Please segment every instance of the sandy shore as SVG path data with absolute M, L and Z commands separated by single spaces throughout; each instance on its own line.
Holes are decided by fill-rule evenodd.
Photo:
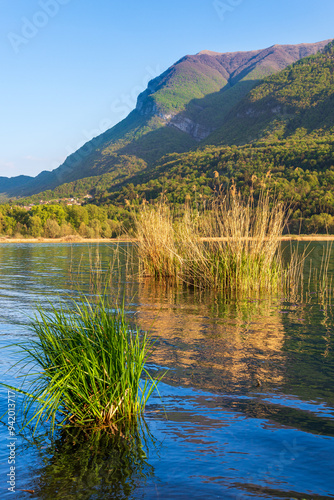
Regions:
M 334 235 L 285 235 L 281 237 L 280 236 L 279 240 L 284 242 L 285 241 L 334 241 Z M 227 238 L 202 238 L 203 241 L 227 241 Z
M 282 241 L 334 241 L 334 235 L 294 235 L 290 236 L 284 236 L 279 239 Z
M 17 244 L 20 243 L 24 244 L 29 243 L 46 243 L 50 244 L 69 243 L 119 243 L 130 242 L 134 241 L 133 239 L 124 237 L 111 239 L 106 238 L 86 239 L 79 236 L 69 236 L 61 238 L 20 238 L 0 237 L 0 244 L 8 244 L 13 243 Z
M 41 243 L 55 244 L 74 243 L 114 243 L 127 243 L 135 242 L 136 239 L 124 236 L 122 237 L 110 239 L 106 238 L 86 239 L 79 236 L 69 236 L 61 238 L 20 238 L 0 237 L 0 244 L 11 244 Z M 318 235 L 313 234 L 311 235 L 285 235 L 280 238 L 281 241 L 334 241 L 334 235 Z M 226 241 L 226 238 L 203 238 L 202 241 Z

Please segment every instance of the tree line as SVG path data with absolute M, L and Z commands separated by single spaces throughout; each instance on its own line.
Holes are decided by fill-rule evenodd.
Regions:
M 58 204 L 37 205 L 32 207 L 28 210 L 20 206 L 11 204 L 4 204 L 0 206 L 0 235 L 13 237 L 54 238 L 64 237 L 72 235 L 78 235 L 84 238 L 111 238 L 117 236 L 127 229 L 131 216 L 129 212 L 118 207 L 100 207 L 93 205 L 80 206 L 76 205 L 69 206 Z

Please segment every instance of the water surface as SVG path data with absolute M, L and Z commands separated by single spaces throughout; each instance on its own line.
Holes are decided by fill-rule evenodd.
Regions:
M 240 301 L 229 301 L 214 294 L 200 294 L 193 290 L 157 285 L 148 280 L 132 279 L 123 274 L 119 297 L 125 296 L 130 318 L 156 338 L 156 350 L 150 364 L 151 371 L 169 370 L 160 386 L 160 397 L 155 393 L 147 407 L 143 427 L 133 439 L 102 436 L 93 440 L 88 437 L 59 434 L 53 443 L 41 435 L 32 440 L 29 434 L 16 439 L 16 494 L 7 491 L 9 429 L 1 425 L 0 446 L 2 487 L 1 498 L 70 499 L 197 499 L 216 498 L 233 499 L 275 498 L 321 499 L 334 498 L 334 404 L 333 305 L 310 289 L 294 301 L 281 297 L 245 297 Z M 28 323 L 38 301 L 46 307 L 76 293 L 79 288 L 89 293 L 92 274 L 89 269 L 99 255 L 95 277 L 103 274 L 115 252 L 114 245 L 89 246 L 85 244 L 61 245 L 8 244 L 0 247 L 0 346 L 22 341 L 30 335 Z M 1 380 L 14 385 L 19 382 L 7 371 L 19 357 L 17 348 L 1 350 L 0 365 Z M 313 252 L 313 266 L 320 266 L 323 244 L 318 242 Z M 0 415 L 6 411 L 8 402 L 6 389 L 0 388 Z M 308 281 L 308 262 L 304 270 Z M 35 490 L 33 494 L 19 490 Z

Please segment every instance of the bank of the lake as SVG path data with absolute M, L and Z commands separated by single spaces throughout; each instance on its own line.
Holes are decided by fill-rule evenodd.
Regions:
M 137 241 L 136 238 L 124 236 L 126 235 L 116 238 L 82 238 L 76 235 L 59 238 L 24 238 L 4 237 L 0 237 L 0 245 L 9 243 L 20 244 L 30 244 L 41 243 L 45 244 L 68 243 L 82 243 L 86 244 L 105 243 L 110 243 L 114 244 L 119 243 L 133 243 Z M 334 241 L 334 235 L 322 234 L 312 234 L 310 235 L 284 235 L 279 240 L 283 242 L 294 241 L 325 242 L 330 241 Z M 204 241 L 217 240 L 226 241 L 226 238 L 200 238 Z
M 22 238 L 0 237 L 0 245 L 9 243 L 20 244 L 34 243 L 53 244 L 59 243 L 63 244 L 70 243 L 85 243 L 89 244 L 102 243 L 118 243 L 131 242 L 136 241 L 132 238 L 126 237 L 126 236 L 118 238 L 83 238 L 77 235 L 76 235 L 59 238 Z

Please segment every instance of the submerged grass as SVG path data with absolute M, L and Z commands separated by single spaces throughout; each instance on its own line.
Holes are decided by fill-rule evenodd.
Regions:
M 292 302 L 299 302 L 308 303 L 311 295 L 316 297 L 320 304 L 329 306 L 333 298 L 333 277 L 330 271 L 330 265 L 333 247 L 332 242 L 328 242 L 323 246 L 318 248 L 315 254 L 315 247 L 309 243 L 304 247 L 300 248 L 299 242 L 290 249 L 289 268 L 285 274 L 284 287 L 284 293 Z
M 259 292 L 276 288 L 280 285 L 283 274 L 282 260 L 279 250 L 281 237 L 286 221 L 286 208 L 271 198 L 268 193 L 262 193 L 256 205 L 251 197 L 244 202 L 233 187 L 225 198 L 216 202 L 210 211 L 200 214 L 186 209 L 181 219 L 174 220 L 168 206 L 162 205 L 156 208 L 144 208 L 136 221 L 139 259 L 142 265 L 142 274 L 160 279 L 169 278 L 201 288 L 214 288 L 227 293 L 246 292 Z
M 146 333 L 131 329 L 126 320 L 123 307 L 117 311 L 112 310 L 105 296 L 100 297 L 97 303 L 92 305 L 86 296 L 82 296 L 79 301 L 72 301 L 58 309 L 52 305 L 49 313 L 39 307 L 31 327 L 36 336 L 19 346 L 24 355 L 18 366 L 21 370 L 30 365 L 28 376 L 24 374 L 24 384 L 19 391 L 25 395 L 25 426 L 34 421 L 35 429 L 40 422 L 48 421 L 53 432 L 56 424 L 81 426 L 87 428 L 118 428 L 128 421 L 133 421 L 143 410 L 150 395 L 157 385 L 158 381 L 153 379 L 145 367 L 148 358 L 152 351 L 152 343 Z

